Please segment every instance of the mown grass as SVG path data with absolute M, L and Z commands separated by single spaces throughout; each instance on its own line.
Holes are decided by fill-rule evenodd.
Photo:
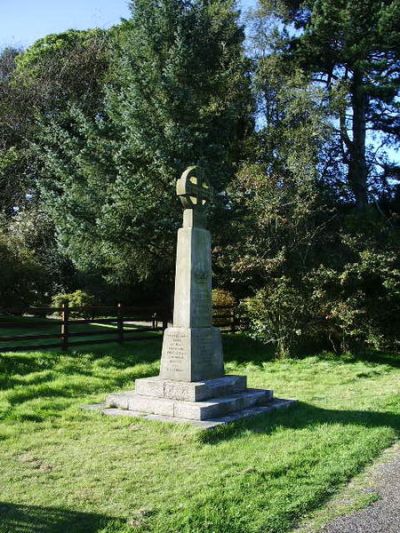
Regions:
M 344 484 L 398 437 L 400 428 L 400 370 L 397 359 L 388 354 L 362 361 L 350 356 L 339 358 L 326 354 L 298 360 L 274 361 L 267 357 L 264 347 L 240 335 L 227 335 L 224 340 L 227 372 L 247 375 L 250 386 L 273 388 L 277 396 L 298 398 L 299 404 L 288 411 L 265 415 L 206 433 L 187 425 L 171 425 L 123 417 L 105 417 L 98 413 L 81 410 L 81 405 L 102 401 L 109 391 L 132 388 L 134 379 L 157 374 L 159 365 L 160 338 L 122 346 L 112 345 L 71 352 L 8 353 L 0 355 L 0 484 L 1 488 L 0 527 L 1 532 L 153 532 L 289 532 L 300 519 L 322 504 Z

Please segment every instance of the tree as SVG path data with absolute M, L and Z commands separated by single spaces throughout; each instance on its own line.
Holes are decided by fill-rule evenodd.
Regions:
M 103 110 L 92 117 L 76 106 L 71 111 L 72 132 L 54 120 L 46 135 L 48 179 L 43 182 L 43 189 L 52 212 L 61 240 L 69 254 L 81 269 L 96 269 L 116 283 L 149 280 L 160 283 L 165 293 L 171 288 L 176 230 L 180 222 L 181 214 L 175 194 L 175 181 L 187 165 L 200 163 L 216 188 L 220 191 L 227 183 L 240 156 L 242 139 L 250 122 L 251 104 L 247 66 L 243 53 L 244 30 L 238 25 L 238 15 L 232 1 L 176 0 L 138 0 L 132 4 L 132 18 L 114 30 L 115 64 L 111 74 L 112 84 L 107 93 Z
M 0 200 L 0 214 L 4 217 L 9 218 L 13 216 L 16 207 L 22 207 L 26 202 L 26 194 L 30 192 L 29 188 L 30 182 L 27 170 L 27 133 L 29 126 L 27 115 L 32 111 L 25 94 L 13 82 L 16 66 L 16 60 L 22 51 L 11 48 L 5 48 L 0 55 L 0 187 L 1 191 Z
M 25 250 L 25 253 L 30 255 L 41 268 L 42 279 L 45 280 L 43 300 L 48 300 L 48 297 L 60 291 L 65 291 L 73 287 L 76 282 L 76 274 L 72 264 L 61 252 L 58 247 L 55 232 L 55 227 L 53 222 L 40 203 L 36 202 L 32 205 L 29 205 L 25 208 L 18 210 L 5 226 L 5 232 L 20 250 Z
M 0 266 L 2 274 L 0 280 L 0 302 L 2 307 L 9 308 L 23 307 L 29 305 L 42 303 L 42 298 L 45 291 L 46 280 L 40 265 L 32 253 L 23 246 L 9 234 L 0 230 Z
M 107 55 L 106 33 L 100 30 L 92 30 L 85 32 L 71 30 L 58 35 L 51 35 L 39 40 L 25 52 L 10 48 L 4 49 L 0 56 L 0 183 L 2 191 L 0 206 L 2 214 L 8 217 L 13 217 L 14 209 L 28 207 L 37 194 L 36 184 L 41 172 L 38 156 L 32 148 L 35 142 L 40 144 L 42 123 L 56 117 L 59 121 L 71 102 L 78 102 L 81 107 L 94 112 L 102 98 L 102 89 L 108 64 Z
M 313 350 L 328 349 L 343 350 L 368 348 L 395 349 L 398 342 L 398 316 L 400 278 L 398 246 L 399 232 L 395 216 L 389 220 L 374 208 L 355 210 L 333 184 L 322 177 L 327 154 L 332 145 L 331 107 L 326 105 L 324 86 L 312 82 L 302 67 L 286 60 L 285 54 L 258 54 L 255 87 L 259 96 L 259 127 L 249 144 L 251 148 L 248 158 L 229 190 L 232 225 L 217 263 L 225 284 L 242 298 L 249 317 L 252 333 L 258 338 L 273 345 L 280 356 Z
M 400 133 L 399 104 L 398 100 L 400 85 L 400 42 L 399 38 L 400 16 L 400 3 L 396 0 L 338 0 L 262 0 L 267 16 L 278 17 L 286 28 L 275 42 L 274 53 L 280 55 L 287 63 L 299 66 L 310 75 L 313 81 L 323 87 L 335 121 L 337 133 L 337 156 L 347 168 L 347 184 L 358 208 L 365 208 L 368 203 L 369 190 L 378 194 L 384 189 L 390 190 L 389 178 L 398 179 L 400 170 L 396 163 L 390 162 L 382 149 L 398 142 Z M 334 151 L 326 155 L 326 171 L 332 164 L 334 174 L 338 170 L 332 159 Z
M 320 100 L 319 91 L 309 85 L 307 79 L 299 72 L 284 75 L 273 61 L 269 64 L 268 91 L 268 124 L 256 133 L 251 143 L 251 153 L 229 188 L 231 227 L 217 262 L 218 269 L 231 283 L 224 283 L 241 297 L 251 297 L 246 306 L 250 316 L 252 329 L 256 336 L 275 345 L 277 351 L 281 356 L 289 354 L 307 334 L 313 314 L 308 301 L 309 292 L 304 279 L 320 258 L 320 248 L 325 239 L 326 224 L 332 214 L 326 203 L 324 191 L 318 183 L 316 162 L 320 150 L 330 132 L 324 110 L 319 104 Z
M 7 47 L 2 50 L 0 57 L 0 81 L 4 82 L 9 80 L 15 68 L 16 59 L 20 52 L 20 50 L 16 48 L 11 47 Z
M 31 102 L 36 119 L 50 119 L 56 117 L 67 110 L 71 103 L 78 103 L 81 108 L 89 112 L 96 112 L 103 99 L 103 90 L 107 77 L 109 66 L 109 32 L 98 29 L 84 31 L 76 30 L 71 30 L 58 34 L 51 34 L 37 41 L 23 53 L 19 54 L 16 59 L 16 66 L 13 78 L 13 83 L 30 94 Z
M 45 149 L 42 134 L 45 127 L 54 120 L 68 128 L 68 108 L 76 101 L 86 112 L 96 113 L 103 98 L 102 90 L 108 66 L 108 54 L 106 33 L 98 29 L 85 32 L 71 30 L 61 34 L 48 36 L 38 41 L 26 51 L 5 49 L 0 56 L 0 213 L 5 233 L 18 242 L 19 249 L 41 267 L 43 276 L 47 278 L 47 287 L 41 286 L 45 293 L 49 293 L 70 288 L 73 275 L 71 265 L 57 248 L 55 224 L 44 211 L 38 185 L 43 175 L 42 154 Z

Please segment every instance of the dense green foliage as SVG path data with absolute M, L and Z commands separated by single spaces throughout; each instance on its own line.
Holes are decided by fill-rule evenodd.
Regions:
M 71 308 L 77 308 L 89 306 L 93 306 L 95 302 L 94 296 L 84 291 L 80 290 L 77 290 L 71 293 L 60 293 L 53 296 L 51 303 L 52 306 L 59 308 L 66 304 Z M 73 310 L 70 312 L 70 316 L 78 317 L 80 316 L 89 317 L 93 315 L 93 313 L 82 311 L 84 312 Z
M 190 164 L 201 164 L 218 193 L 208 218 L 214 241 L 215 286 L 230 292 L 248 313 L 254 336 L 274 345 L 279 355 L 295 354 L 309 346 L 333 349 L 399 348 L 400 195 L 398 161 L 392 156 L 399 141 L 399 5 L 397 1 L 350 0 L 263 0 L 249 23 L 247 56 L 237 8 L 232 0 L 161 0 L 137 0 L 131 3 L 132 17 L 109 30 L 70 31 L 42 38 L 26 51 L 5 49 L 0 56 L 0 205 L 3 239 L 18 243 L 19 256 L 37 265 L 48 286 L 25 291 L 24 302 L 48 301 L 55 294 L 83 290 L 104 301 L 171 303 L 176 233 L 182 213 L 173 187 L 182 170 Z M 0 292 L 0 301 L 12 298 Z
M 82 32 L 72 30 L 57 36 L 49 36 L 38 41 L 24 53 L 10 49 L 4 50 L 0 57 L 0 221 L 10 239 L 17 240 L 19 248 L 25 248 L 24 254 L 32 256 L 40 268 L 42 277 L 47 279 L 47 286 L 42 288 L 41 293 L 24 299 L 25 303 L 42 303 L 57 291 L 68 289 L 75 284 L 71 261 L 63 253 L 57 242 L 57 226 L 40 194 L 40 182 L 45 177 L 42 158 L 46 148 L 43 136 L 43 127 L 56 117 L 65 124 L 69 120 L 67 110 L 76 101 L 87 112 L 98 108 L 100 89 L 104 81 L 102 77 L 107 64 L 105 33 L 97 30 Z M 0 291 L 0 300 L 3 305 L 9 305 L 13 303 L 4 293 Z
M 400 86 L 400 47 L 399 42 L 400 6 L 397 1 L 389 0 L 382 2 L 374 0 L 306 0 L 302 2 L 290 0 L 260 0 L 269 18 L 276 16 L 284 23 L 284 31 L 273 39 L 274 54 L 286 63 L 286 69 L 297 65 L 316 83 L 323 89 L 326 103 L 335 120 L 335 133 L 329 152 L 325 154 L 325 164 L 324 173 L 339 190 L 342 195 L 351 195 L 357 207 L 362 208 L 368 204 L 369 195 L 392 194 L 390 178 L 399 178 L 399 162 L 389 160 L 383 147 L 397 144 L 400 134 L 399 107 L 398 97 Z M 367 135 L 372 129 L 374 136 Z
M 16 59 L 21 51 L 11 48 L 6 48 L 0 55 L 0 191 L 0 212 L 2 217 L 8 218 L 14 215 L 14 207 L 26 205 L 26 194 L 31 192 L 31 174 L 28 167 L 31 158 L 30 143 L 31 139 L 30 100 L 29 96 L 14 83 Z
M 164 1 L 159 4 L 143 0 L 134 3 L 131 19 L 115 30 L 113 63 L 110 75 L 112 82 L 106 92 L 102 113 L 91 116 L 76 108 L 72 109 L 68 127 L 56 120 L 46 129 L 47 156 L 44 161 L 47 177 L 42 181 L 43 192 L 53 213 L 58 214 L 57 227 L 63 244 L 79 268 L 99 271 L 114 283 L 162 280 L 162 290 L 168 295 L 172 282 L 175 236 L 181 216 L 175 193 L 174 182 L 189 164 L 201 163 L 219 191 L 232 175 L 248 120 L 249 92 L 245 61 L 242 48 L 243 32 L 237 24 L 237 15 L 231 2 L 216 0 L 209 2 L 198 1 L 187 4 L 181 1 Z
M 16 308 L 22 307 L 34 303 L 40 303 L 43 294 L 46 290 L 46 280 L 40 264 L 36 259 L 33 253 L 26 248 L 15 238 L 4 232 L 0 232 L 0 269 L 1 273 L 0 280 L 0 309 L 5 307 Z
M 400 325 L 397 317 L 399 308 L 400 239 L 398 195 L 399 185 L 394 179 L 397 166 L 379 151 L 399 141 L 398 120 L 399 71 L 397 10 L 397 2 L 321 2 L 262 2 L 262 9 L 254 16 L 253 37 L 256 67 L 254 85 L 259 102 L 259 128 L 252 137 L 251 152 L 230 188 L 233 205 L 231 231 L 218 263 L 224 284 L 232 282 L 246 299 L 245 303 L 255 336 L 275 344 L 280 355 L 294 354 L 310 345 L 330 346 L 337 350 L 370 346 L 398 348 Z M 361 97 L 364 107 L 359 109 Z

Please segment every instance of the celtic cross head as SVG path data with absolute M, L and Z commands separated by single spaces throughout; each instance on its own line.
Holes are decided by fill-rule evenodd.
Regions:
M 203 208 L 212 200 L 213 190 L 210 184 L 201 168 L 197 166 L 191 166 L 186 169 L 178 180 L 176 186 L 176 190 L 177 194 L 180 199 L 182 204 L 185 209 L 199 209 Z

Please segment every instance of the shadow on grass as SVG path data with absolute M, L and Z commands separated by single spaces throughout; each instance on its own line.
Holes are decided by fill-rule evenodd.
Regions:
M 224 362 L 250 363 L 261 366 L 265 362 L 271 361 L 276 359 L 274 348 L 271 344 L 266 345 L 260 341 L 253 339 L 246 333 L 241 333 L 231 334 L 227 333 L 223 335 L 224 355 Z M 349 364 L 357 362 L 361 362 L 369 364 L 372 366 L 385 365 L 396 368 L 400 368 L 400 353 L 390 353 L 379 351 L 360 351 L 359 353 L 337 354 L 326 350 L 327 347 L 321 346 L 319 350 L 314 347 L 304 347 L 298 350 L 294 358 L 300 360 L 312 356 L 314 356 L 321 360 L 335 361 L 339 360 Z
M 368 352 L 364 352 L 359 354 L 346 354 L 339 356 L 333 354 L 325 353 L 319 354 L 318 358 L 329 360 L 340 357 L 340 359 L 348 363 L 361 362 L 369 364 L 372 366 L 382 365 L 386 365 L 395 368 L 400 368 L 400 354 L 391 354 L 383 352 L 377 351 L 372 351 Z
M 91 513 L 75 512 L 57 508 L 21 505 L 0 502 L 0 532 L 3 533 L 68 533 L 94 533 L 110 524 L 118 522 L 122 524 L 122 520 Z
M 83 396 L 109 390 L 126 385 L 127 381 L 133 385 L 134 381 L 139 378 L 151 377 L 156 372 L 150 367 L 148 370 L 138 369 L 138 371 L 130 373 L 129 377 L 125 376 L 115 377 L 114 379 L 106 380 L 101 384 L 97 382 L 91 384 L 85 381 L 81 383 L 76 383 L 72 382 L 60 385 L 52 385 L 51 380 L 34 387 L 30 388 L 28 383 L 25 387 L 19 387 L 18 389 L 12 390 L 7 394 L 7 400 L 12 407 L 40 397 L 48 399 L 53 398 L 61 398 L 70 399 L 79 398 Z
M 54 365 L 56 361 L 61 355 L 59 352 L 47 352 L 40 357 L 34 357 L 30 354 L 28 355 L 15 353 L 4 355 L 0 355 L 0 373 L 3 378 L 13 374 L 24 375 L 31 374 L 29 373 L 51 369 Z
M 46 370 L 51 370 L 54 366 L 61 358 L 66 356 L 79 358 L 81 356 L 87 356 L 93 361 L 107 357 L 114 367 L 125 368 L 137 364 L 146 363 L 150 363 L 160 359 L 161 347 L 161 337 L 148 340 L 142 340 L 121 345 L 114 343 L 107 345 L 97 345 L 86 347 L 78 346 L 80 347 L 71 348 L 65 352 L 57 350 L 43 350 L 39 351 L 30 350 L 27 352 L 8 352 L 2 355 L 0 350 L 0 375 L 5 376 L 15 374 L 22 376 L 35 372 Z M 73 365 L 70 368 L 72 374 L 77 371 Z M 69 369 L 67 366 L 64 373 L 68 373 Z M 79 370 L 84 374 L 84 369 Z
M 249 433 L 256 433 L 271 434 L 279 428 L 300 429 L 310 428 L 314 426 L 338 424 L 343 426 L 348 425 L 359 425 L 367 428 L 384 427 L 391 427 L 400 435 L 400 414 L 388 412 L 366 411 L 336 410 L 320 408 L 303 402 L 299 402 L 288 409 L 273 412 L 242 420 L 218 427 L 211 431 L 204 431 L 199 434 L 199 440 L 204 443 L 215 444 L 221 441 L 238 438 Z
M 224 358 L 225 362 L 250 363 L 261 366 L 262 364 L 275 358 L 273 347 L 265 345 L 261 342 L 254 339 L 243 333 L 237 334 L 224 334 L 223 338 Z
M 107 392 L 131 385 L 136 379 L 148 377 L 156 373 L 153 362 L 158 360 L 161 347 L 161 337 L 155 339 L 122 345 L 98 345 L 88 350 L 62 352 L 54 351 L 50 352 L 8 353 L 0 357 L 0 390 L 6 391 L 4 397 L 8 403 L 8 408 L 1 413 L 0 419 L 14 419 L 40 422 L 44 420 L 43 413 L 31 412 L 37 407 L 18 408 L 23 404 L 39 398 L 44 400 L 39 407 L 42 411 L 47 409 L 52 416 L 57 416 L 71 405 L 76 399 L 101 392 Z M 117 368 L 123 372 L 108 372 L 111 367 Z
M 115 343 L 111 345 L 98 345 L 89 349 L 90 352 L 94 359 L 106 357 L 111 357 L 115 366 L 119 366 L 122 368 L 134 364 L 151 363 L 160 359 L 161 355 L 162 337 L 161 335 L 157 335 L 152 339 L 127 342 L 121 345 Z M 84 348 L 78 348 L 72 351 L 72 353 L 86 353 L 89 351 Z

